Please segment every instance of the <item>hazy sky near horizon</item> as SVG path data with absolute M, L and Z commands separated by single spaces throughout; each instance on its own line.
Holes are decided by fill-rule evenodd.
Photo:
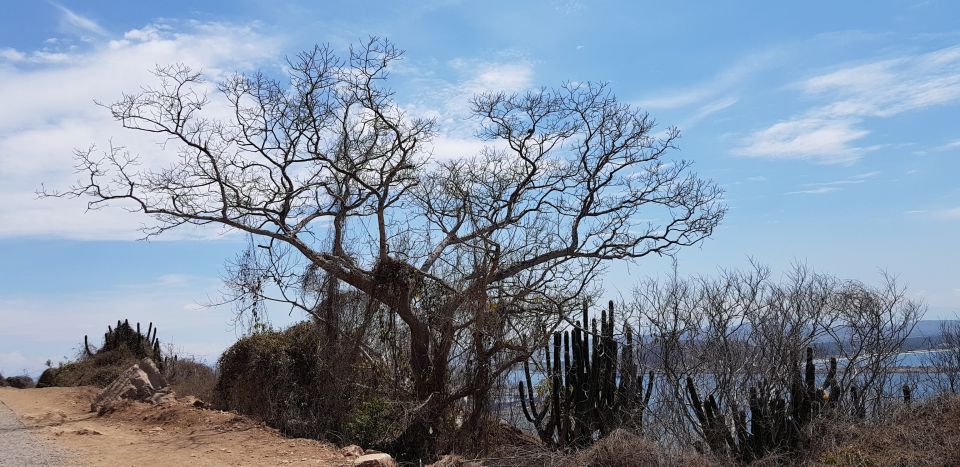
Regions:
M 110 102 L 150 81 L 150 68 L 179 61 L 203 69 L 212 79 L 237 70 L 282 71 L 283 57 L 323 42 L 339 50 L 368 35 L 385 36 L 407 51 L 390 82 L 405 109 L 438 117 L 442 132 L 434 143 L 435 157 L 459 157 L 479 150 L 465 109 L 474 92 L 553 86 L 569 81 L 607 81 L 620 99 L 647 109 L 663 128 L 675 125 L 684 133 L 675 157 L 694 160 L 696 172 L 724 186 L 730 214 L 711 239 L 678 255 L 680 273 L 705 273 L 745 266 L 750 256 L 780 272 L 798 261 L 840 277 L 876 282 L 882 269 L 894 274 L 929 306 L 928 318 L 954 317 L 960 310 L 960 186 L 960 5 L 948 0 L 849 2 L 667 2 L 563 0 L 532 2 L 435 0 L 431 1 L 310 1 L 24 2 L 0 0 L 0 373 L 37 372 L 48 358 L 55 362 L 73 355 L 84 334 L 98 336 L 117 318 L 158 323 L 160 339 L 173 342 L 182 352 L 213 361 L 238 335 L 230 308 L 202 306 L 217 300 L 223 264 L 243 247 L 244 238 L 225 232 L 178 231 L 148 242 L 136 241 L 145 219 L 118 207 L 85 213 L 83 201 L 35 199 L 40 185 L 62 189 L 74 181 L 72 150 L 113 142 L 158 161 L 168 156 L 156 141 L 121 129 L 95 101 Z M 610 298 L 627 294 L 636 279 L 662 273 L 670 266 L 664 260 L 644 260 L 630 266 L 612 265 L 604 284 Z M 292 320 L 281 313 L 273 319 L 278 325 Z

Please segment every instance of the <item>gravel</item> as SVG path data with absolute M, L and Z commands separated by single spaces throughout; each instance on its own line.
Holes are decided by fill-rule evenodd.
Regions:
M 0 466 L 67 465 L 77 465 L 72 463 L 69 454 L 51 445 L 20 422 L 12 411 L 0 400 Z

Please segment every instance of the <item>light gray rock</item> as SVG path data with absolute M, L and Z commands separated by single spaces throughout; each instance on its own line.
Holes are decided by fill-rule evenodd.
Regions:
M 126 370 L 98 394 L 91 404 L 91 411 L 100 412 L 119 400 L 131 400 L 158 403 L 165 403 L 173 400 L 173 392 L 166 387 L 166 383 L 153 362 L 146 358 Z
M 385 453 L 379 453 L 375 454 L 369 454 L 358 457 L 354 460 L 354 466 L 363 467 L 396 467 L 396 463 L 390 455 Z

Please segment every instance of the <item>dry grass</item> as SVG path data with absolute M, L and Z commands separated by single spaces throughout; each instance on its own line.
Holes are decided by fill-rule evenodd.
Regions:
M 960 396 L 943 396 L 913 406 L 900 409 L 885 421 L 877 424 L 858 422 L 826 422 L 814 428 L 823 435 L 816 436 L 807 465 L 874 466 L 960 466 Z
M 545 446 L 526 445 L 499 449 L 495 456 L 482 459 L 482 464 L 487 466 L 510 467 L 533 466 L 556 467 L 639 467 L 684 466 L 717 466 L 722 465 L 710 457 L 688 452 L 679 452 L 665 449 L 659 446 L 653 441 L 625 430 L 616 430 L 587 449 L 571 453 L 566 453 L 549 449 Z

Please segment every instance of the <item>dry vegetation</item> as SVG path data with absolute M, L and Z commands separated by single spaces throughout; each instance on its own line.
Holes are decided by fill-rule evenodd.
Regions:
M 77 151 L 78 185 L 50 196 L 86 197 L 92 209 L 118 203 L 153 217 L 148 237 L 185 225 L 220 225 L 249 234 L 249 246 L 228 268 L 228 294 L 251 333 L 225 352 L 212 398 L 220 407 L 248 414 L 289 434 L 384 447 L 403 460 L 419 464 L 452 452 L 494 463 L 628 465 L 810 462 L 821 443 L 851 417 L 851 431 L 885 426 L 902 404 L 895 360 L 925 308 L 888 277 L 878 286 L 833 277 L 799 266 L 778 280 L 764 266 L 703 277 L 643 281 L 620 307 L 621 317 L 590 318 L 608 262 L 671 254 L 710 236 L 726 214 L 722 189 L 693 172 L 691 162 L 671 158 L 679 133 L 676 129 L 657 130 L 647 112 L 618 100 L 608 85 L 580 81 L 518 94 L 488 92 L 470 100 L 478 134 L 491 144 L 475 156 L 430 161 L 427 143 L 437 132 L 437 121 L 406 114 L 387 85 L 388 71 L 403 54 L 388 41 L 372 37 L 341 55 L 329 47 L 316 47 L 288 60 L 284 80 L 254 72 L 226 76 L 212 96 L 202 74 L 182 65 L 158 67 L 156 86 L 145 86 L 107 107 L 122 127 L 159 136 L 180 156 L 167 169 L 150 170 L 122 147 Z M 124 347 L 105 347 L 55 371 L 68 384 L 102 384 L 143 350 L 159 358 L 159 345 L 147 330 L 147 343 L 124 330 Z M 208 397 L 214 373 L 195 363 L 167 364 L 160 365 L 180 391 Z M 285 330 L 270 329 L 267 305 L 288 307 L 309 320 Z M 525 394 L 516 392 L 519 368 L 529 368 Z M 533 425 L 541 446 L 514 432 Z M 230 109 L 229 119 L 203 114 L 210 107 Z M 525 423 L 517 410 L 517 396 L 524 400 Z
M 153 358 L 160 368 L 168 384 L 181 396 L 192 396 L 205 400 L 212 400 L 214 387 L 217 377 L 214 369 L 190 358 L 180 358 L 172 354 L 165 356 L 160 352 L 160 342 L 151 323 L 146 334 L 141 334 L 140 323 L 136 323 L 136 330 L 126 322 L 118 322 L 116 328 L 108 326 L 108 330 L 100 347 L 91 347 L 88 337 L 84 336 L 83 348 L 75 360 L 61 363 L 44 371 L 36 383 L 38 387 L 59 387 L 86 386 L 105 387 L 127 369 L 145 357 Z
M 820 434 L 810 448 L 807 456 L 811 465 L 888 466 L 960 466 L 960 399 L 956 396 L 940 396 L 912 407 L 902 407 L 880 423 L 866 423 L 855 421 L 824 421 L 815 428 Z

